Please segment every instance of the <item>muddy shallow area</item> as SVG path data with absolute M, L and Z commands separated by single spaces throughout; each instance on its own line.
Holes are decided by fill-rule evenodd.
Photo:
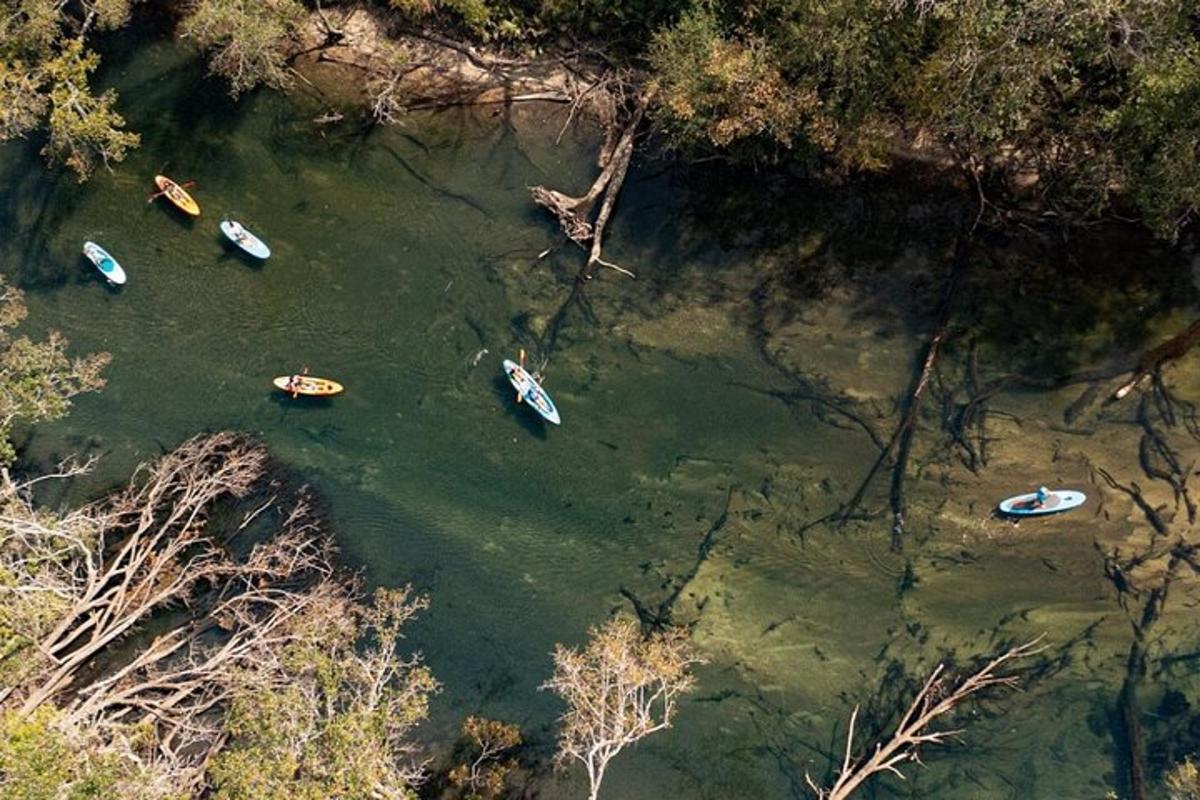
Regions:
M 80 449 L 105 455 L 98 486 L 198 429 L 231 427 L 256 432 L 323 493 L 346 558 L 376 584 L 415 583 L 434 603 L 411 637 L 445 685 L 424 733 L 436 748 L 470 712 L 519 721 L 540 752 L 551 748 L 556 700 L 540 691 L 554 641 L 580 642 L 588 626 L 638 602 L 691 626 L 708 662 L 675 727 L 620 757 L 605 784 L 609 799 L 800 797 L 806 773 L 826 775 L 852 706 L 867 703 L 866 735 L 908 700 L 913 684 L 941 659 L 964 664 L 1009 642 L 1044 635 L 1048 649 L 1016 692 L 971 707 L 961 743 L 930 751 L 906 782 L 881 780 L 878 796 L 1013 798 L 1128 796 L 1128 728 L 1118 707 L 1138 620 L 1146 650 L 1133 708 L 1148 778 L 1197 746 L 1195 587 L 1188 562 L 1169 568 L 1171 545 L 1200 538 L 1187 520 L 1199 447 L 1192 403 L 1200 402 L 1200 354 L 1183 355 L 1121 402 L 1104 401 L 1141 353 L 1191 324 L 1197 307 L 1189 252 L 1162 248 L 1124 227 L 1078 231 L 1068 239 L 1026 230 L 978 233 L 917 417 L 903 483 L 904 532 L 894 535 L 889 466 L 846 508 L 892 435 L 939 319 L 961 211 L 956 196 L 908 176 L 841 186 L 683 169 L 658 159 L 637 162 L 611 227 L 605 256 L 637 273 L 635 281 L 606 270 L 572 296 L 581 255 L 529 201 L 530 184 L 580 191 L 594 174 L 595 134 L 577 127 L 555 146 L 565 107 L 524 105 L 503 113 L 414 114 L 400 129 L 311 124 L 324 108 L 260 93 L 234 107 L 187 54 L 166 43 L 107 68 L 145 145 L 125 165 L 83 187 L 44 172 L 31 145 L 0 147 L 0 270 L 29 291 L 31 331 L 60 327 L 78 347 L 112 351 L 109 388 L 24 440 L 31 462 Z M 513 403 L 498 363 L 523 346 L 544 369 L 565 424 L 548 430 Z M 992 514 L 998 499 L 1043 484 L 1088 492 L 1082 510 L 1013 524 Z M 289 404 L 271 393 L 268 379 L 303 362 L 347 384 L 346 396 L 325 404 Z M 195 179 L 204 215 L 192 225 L 142 201 L 151 174 Z M 267 240 L 276 255 L 259 268 L 226 253 L 214 226 L 232 212 Z M 131 274 L 122 292 L 108 292 L 77 257 L 83 238 L 104 242 Z M 1159 619 L 1146 629 L 1142 611 L 1170 568 L 1173 580 Z M 579 776 L 538 778 L 543 797 L 577 796 Z

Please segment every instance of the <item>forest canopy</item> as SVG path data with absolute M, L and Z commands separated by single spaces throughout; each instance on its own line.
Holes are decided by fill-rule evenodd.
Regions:
M 914 156 L 958 167 L 989 200 L 1016 200 L 1073 220 L 1115 211 L 1136 216 L 1165 238 L 1174 238 L 1200 207 L 1200 42 L 1196 0 L 691 0 L 377 0 L 376 7 L 414 29 L 429 29 L 511 50 L 517 56 L 590 52 L 614 72 L 656 96 L 647 116 L 662 136 L 657 140 L 686 158 L 718 156 L 750 167 L 794 161 L 813 171 L 838 174 L 887 169 Z M 65 4 L 43 0 L 3 0 L 0 33 L 0 140 L 44 132 L 46 157 L 69 164 L 83 179 L 97 166 L 119 161 L 139 138 L 125 128 L 114 93 L 90 86 L 98 61 L 90 45 L 96 34 L 125 24 L 136 7 L 128 0 L 87 0 Z M 235 96 L 261 85 L 286 89 L 292 82 L 289 62 L 306 12 L 336 10 L 338 2 L 196 0 L 176 6 L 180 34 L 197 45 Z

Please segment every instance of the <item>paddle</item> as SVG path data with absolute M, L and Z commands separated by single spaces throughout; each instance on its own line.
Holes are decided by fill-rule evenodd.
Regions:
M 147 202 L 148 204 L 167 193 L 171 189 L 167 189 L 156 192 L 148 196 Z M 181 184 L 175 184 L 182 189 L 186 189 L 194 187 L 197 183 L 193 180 L 189 180 Z
M 523 371 L 524 368 L 525 351 L 522 347 L 519 351 L 519 365 Z M 523 401 L 523 397 L 519 388 L 516 393 L 516 401 L 519 405 Z
M 293 385 L 292 398 L 295 399 L 297 398 L 299 393 L 298 388 L 300 382 L 293 380 Z M 305 365 L 302 370 L 301 376 L 306 376 L 309 372 L 309 366 Z

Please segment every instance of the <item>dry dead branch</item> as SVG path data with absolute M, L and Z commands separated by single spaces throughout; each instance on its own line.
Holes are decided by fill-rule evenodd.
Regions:
M 534 201 L 554 213 L 567 236 L 582 247 L 589 246 L 589 255 L 581 274 L 587 279 L 596 265 L 607 267 L 635 278 L 633 272 L 603 259 L 602 252 L 604 233 L 616 203 L 633 155 L 635 139 L 652 96 L 643 92 L 636 101 L 634 110 L 622 128 L 616 143 L 606 161 L 602 157 L 603 169 L 584 196 L 573 197 L 540 185 L 530 188 Z M 592 213 L 599 200 L 600 205 L 593 222 Z
M 4 627 L 15 632 L 16 655 L 6 655 L 21 667 L 6 672 L 11 684 L 0 687 L 0 704 L 26 715 L 51 702 L 64 710 L 57 723 L 65 730 L 88 731 L 114 747 L 129 739 L 129 723 L 139 723 L 145 733 L 128 757 L 160 766 L 182 785 L 196 785 L 210 753 L 223 744 L 223 704 L 249 681 L 271 683 L 286 674 L 278 658 L 285 646 L 311 633 L 293 622 L 352 594 L 352 588 L 333 576 L 331 542 L 319 527 L 303 491 L 289 507 L 281 507 L 277 493 L 251 507 L 237 524 L 215 531 L 208 520 L 220 501 L 247 498 L 264 474 L 268 455 L 263 447 L 231 432 L 192 438 L 154 464 L 142 467 L 128 488 L 92 505 L 55 515 L 35 507 L 29 491 L 34 481 L 19 485 L 8 479 L 0 492 L 0 570 L 13 579 L 0 583 Z M 188 617 L 98 675 L 93 669 L 99 656 L 111 657 L 113 646 L 155 617 L 186 607 Z M 248 529 L 271 511 L 278 527 L 240 558 L 231 551 L 229 538 Z M 54 474 L 76 475 L 82 467 L 69 465 Z
M 580 651 L 558 644 L 554 653 L 555 673 L 541 688 L 554 690 L 566 701 L 568 708 L 562 717 L 556 761 L 561 765 L 575 759 L 586 767 L 590 787 L 589 800 L 596 799 L 609 762 L 626 747 L 671 725 L 679 696 L 695 686 L 690 667 L 702 661 L 690 648 L 685 629 L 672 628 L 644 636 L 635 623 L 627 619 L 614 619 L 592 631 L 588 645 Z
M 857 760 L 853 759 L 855 729 L 859 708 L 855 707 L 849 720 L 845 751 L 838 775 L 832 786 L 825 788 L 818 786 L 811 776 L 806 775 L 806 782 L 820 800 L 845 800 L 874 775 L 889 772 L 904 780 L 900 767 L 913 762 L 920 763 L 919 750 L 923 745 L 940 744 L 962 732 L 958 729 L 932 730 L 933 724 L 940 718 L 950 713 L 975 694 L 993 687 L 1013 688 L 1018 684 L 1015 676 L 998 674 L 999 669 L 1010 662 L 1036 654 L 1042 650 L 1039 637 L 1027 643 L 1013 647 L 992 659 L 983 667 L 957 683 L 947 680 L 942 663 L 930 675 L 900 720 L 890 738 L 876 744 L 871 755 Z

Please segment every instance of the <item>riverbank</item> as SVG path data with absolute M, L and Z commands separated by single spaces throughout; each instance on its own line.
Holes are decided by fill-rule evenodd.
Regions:
M 293 44 L 293 63 L 298 72 L 328 99 L 368 101 L 370 80 L 390 79 L 397 104 L 414 111 L 461 106 L 485 106 L 532 102 L 573 103 L 580 98 L 579 106 L 594 113 L 611 113 L 612 99 L 594 86 L 600 80 L 601 64 L 573 55 L 516 58 L 428 31 L 419 32 L 372 6 L 361 5 L 312 12 L 302 27 L 300 36 Z
M 610 234 L 613 258 L 638 270 L 637 281 L 606 272 L 570 301 L 582 256 L 529 201 L 528 185 L 587 186 L 600 136 L 573 126 L 556 145 L 567 104 L 528 104 L 530 125 L 508 125 L 475 107 L 413 113 L 403 127 L 313 126 L 321 102 L 257 92 L 234 106 L 194 55 L 164 40 L 114 64 L 104 79 L 119 88 L 146 143 L 125 165 L 81 188 L 45 173 L 32 146 L 0 149 L 4 199 L 18 236 L 0 240 L 0 263 L 30 287 L 31 329 L 61 327 L 79 349 L 114 353 L 108 389 L 81 401 L 70 419 L 36 430 L 25 452 L 43 463 L 72 451 L 105 454 L 98 485 L 201 428 L 254 430 L 324 495 L 344 558 L 373 585 L 415 584 L 434 604 L 410 634 L 445 687 L 421 736 L 444 744 L 472 712 L 521 723 L 537 752 L 548 752 L 559 705 L 537 687 L 547 676 L 554 642 L 581 642 L 589 625 L 631 606 L 622 589 L 655 606 L 680 587 L 673 609 L 711 660 L 674 728 L 617 760 L 604 791 L 613 799 L 785 797 L 830 765 L 826 750 L 856 702 L 873 702 L 880 721 L 935 662 L 964 663 L 1006 641 L 1047 633 L 1053 649 L 1019 693 L 972 711 L 965 747 L 937 750 L 909 778 L 922 798 L 1098 797 L 1122 783 L 1119 731 L 1111 717 L 1126 674 L 1130 627 L 1159 562 L 1130 577 L 1143 594 L 1117 594 L 1107 556 L 1166 544 L 1128 493 L 1107 484 L 1097 467 L 1162 511 L 1173 536 L 1187 534 L 1187 511 L 1168 483 L 1142 471 L 1140 402 L 1099 403 L 1068 423 L 1064 414 L 1090 386 L 1023 383 L 1110 368 L 1185 326 L 1197 303 L 1186 257 L 1117 226 L 1071 239 L 983 232 L 921 417 L 907 476 L 908 534 L 893 550 L 887 479 L 877 480 L 846 524 L 826 519 L 853 495 L 889 434 L 937 320 L 963 196 L 882 178 L 836 185 L 645 160 L 635 162 Z M 1200 691 L 1187 659 L 1196 639 L 1189 609 L 1198 588 L 1184 572 L 1171 589 L 1141 701 L 1152 771 L 1187 750 Z M 563 413 L 563 427 L 548 431 L 514 402 L 498 362 L 519 348 L 546 359 L 547 386 Z M 1070 516 L 1012 524 L 991 515 L 995 500 L 1042 480 L 1088 492 L 1093 502 Z M 172 175 L 194 178 L 206 216 L 191 224 L 143 201 L 143 183 L 169 160 Z M 346 381 L 347 393 L 328 404 L 286 404 L 266 380 L 299 364 Z M 234 212 L 272 245 L 272 261 L 254 268 L 226 255 L 214 219 Z M 77 255 L 81 239 L 109 240 L 132 278 L 123 293 L 106 293 Z M 1163 370 L 1164 384 L 1184 402 L 1200 395 L 1194 353 Z M 983 424 L 964 429 L 986 462 L 973 471 L 949 424 L 975 399 Z M 1152 413 L 1185 466 L 1194 458 L 1184 405 L 1170 427 Z M 577 797 L 579 784 L 540 778 L 540 797 Z

